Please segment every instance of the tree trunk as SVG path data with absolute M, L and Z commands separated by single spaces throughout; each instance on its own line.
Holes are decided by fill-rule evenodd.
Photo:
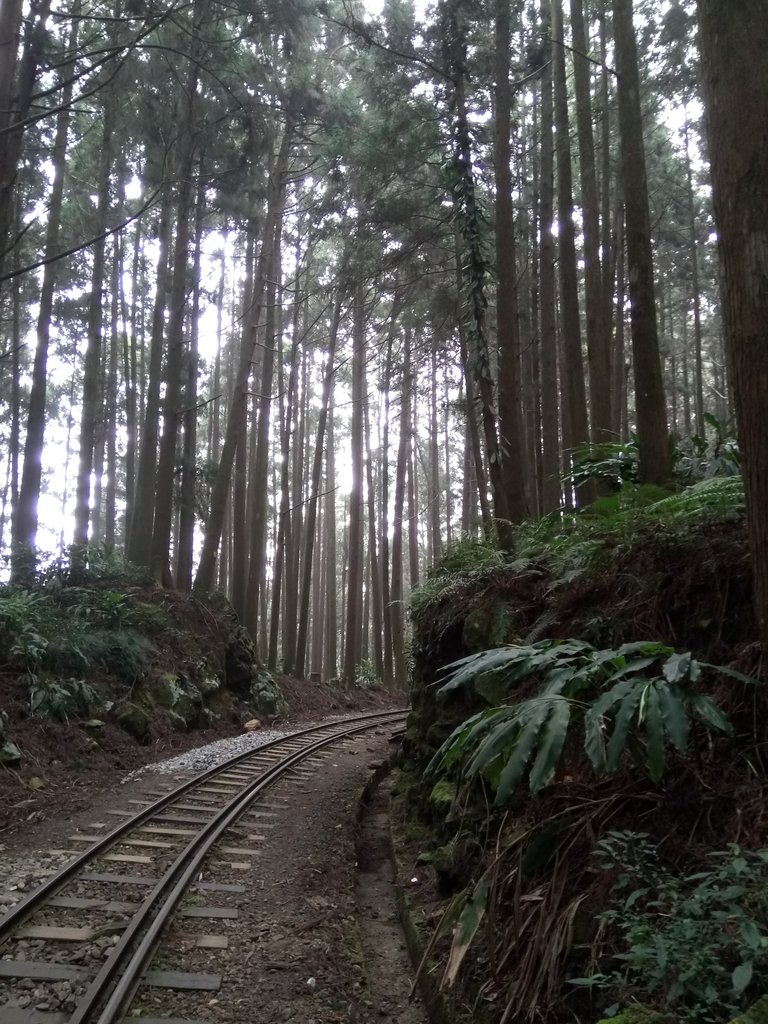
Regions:
M 522 409 L 520 348 L 515 235 L 512 192 L 510 132 L 511 126 L 510 58 L 511 36 L 510 0 L 495 0 L 495 119 L 493 152 L 495 167 L 495 244 L 496 250 L 497 298 L 499 446 L 503 484 L 506 496 L 506 515 L 512 523 L 520 522 L 529 515 L 529 504 L 526 492 L 530 475 L 526 457 Z
M 135 494 L 127 548 L 127 557 L 136 564 L 149 568 L 151 561 L 151 551 L 160 406 L 163 348 L 168 276 L 168 263 L 171 222 L 172 192 L 166 187 L 162 201 L 157 239 L 158 256 L 155 272 L 156 288 L 152 319 L 148 380 L 144 400 L 145 410 L 140 439 Z
M 255 442 L 256 446 L 253 477 L 254 491 L 250 545 L 250 556 L 244 624 L 256 641 L 257 635 L 259 596 L 265 582 L 267 523 L 269 511 L 268 478 L 269 470 L 269 447 L 272 394 L 277 333 L 276 328 L 277 318 L 276 305 L 279 300 L 282 218 L 282 194 L 272 239 L 265 239 L 265 245 L 270 244 L 270 250 L 265 259 L 265 272 L 268 282 L 262 372 L 258 400 L 258 418 Z
M 246 407 L 252 359 L 257 339 L 258 313 L 262 300 L 264 284 L 264 274 L 261 265 L 257 271 L 251 310 L 244 327 L 239 361 L 221 456 L 211 499 L 211 508 L 194 588 L 196 592 L 207 593 L 212 589 L 215 575 L 215 561 L 221 537 L 238 436 L 238 427 L 241 414 Z M 282 182 L 288 166 L 292 133 L 290 126 L 286 126 L 271 181 L 263 238 L 271 238 L 277 219 L 282 193 Z
M 591 430 L 592 441 L 600 443 L 611 440 L 610 404 L 610 350 L 608 326 L 604 318 L 604 302 L 600 247 L 599 203 L 594 145 L 590 74 L 591 63 L 587 58 L 590 49 L 584 21 L 583 0 L 570 0 L 571 23 L 574 51 L 573 61 L 577 119 L 585 275 L 586 330 L 589 367 Z
M 319 414 L 310 485 L 311 489 L 307 507 L 304 531 L 304 547 L 301 560 L 302 575 L 300 593 L 300 605 L 298 617 L 298 631 L 295 656 L 293 660 L 293 671 L 298 679 L 304 676 L 309 625 L 310 590 L 318 504 L 321 480 L 325 435 L 335 375 L 335 356 L 343 296 L 339 295 L 334 306 L 330 330 L 320 410 Z
M 184 409 L 182 413 L 183 432 L 181 478 L 179 493 L 180 514 L 176 572 L 176 581 L 179 591 L 190 592 L 192 585 L 195 514 L 195 496 L 197 453 L 197 386 L 199 355 L 199 329 L 201 282 L 201 254 L 205 206 L 205 181 L 203 173 L 203 161 L 201 157 L 198 173 L 198 185 L 195 206 L 195 238 L 192 271 L 192 296 L 188 330 L 189 342 L 186 360 L 184 387 Z
M 768 397 L 768 196 L 765 186 L 765 170 L 768 165 L 768 136 L 764 128 L 768 101 L 768 27 L 763 0 L 744 0 L 739 4 L 724 5 L 718 0 L 698 0 L 699 22 L 715 214 L 719 236 L 728 363 L 732 371 L 735 404 L 742 451 L 750 545 L 755 583 L 755 602 L 763 649 L 768 656 L 768 528 L 765 511 L 768 506 L 768 447 L 764 426 Z
M 349 551 L 346 626 L 346 639 L 343 662 L 342 681 L 347 688 L 352 688 L 355 682 L 356 672 L 361 660 L 363 576 L 363 408 L 365 381 L 365 325 L 362 286 L 358 284 L 355 294 L 353 308 L 353 326 L 351 442 L 351 476 L 349 524 Z
M 687 187 L 687 203 L 692 293 L 694 320 L 695 388 L 696 432 L 700 437 L 705 437 L 704 403 L 702 353 L 701 295 L 696 217 L 694 199 L 692 165 L 690 149 L 688 110 L 685 105 L 684 135 Z
M 173 517 L 173 501 L 176 478 L 176 453 L 181 413 L 182 380 L 184 365 L 184 326 L 187 312 L 189 247 L 193 200 L 193 173 L 198 132 L 196 128 L 196 98 L 199 74 L 199 63 L 194 58 L 190 63 L 184 88 L 183 109 L 180 120 L 178 149 L 175 166 L 178 183 L 176 235 L 171 286 L 163 411 L 163 428 L 159 447 L 152 546 L 152 569 L 156 581 L 167 585 L 172 583 L 170 567 L 171 528 Z M 204 0 L 196 0 L 193 18 L 196 29 L 202 24 Z M 193 54 L 200 48 L 197 40 L 193 46 Z
M 372 659 L 378 680 L 384 680 L 384 665 L 382 639 L 383 627 L 382 592 L 379 554 L 377 550 L 376 513 L 376 493 L 371 445 L 370 415 L 367 394 L 363 394 L 363 402 L 368 516 L 368 545 L 370 576 L 370 585 L 369 589 L 372 626 Z
M 12 533 L 12 578 L 17 581 L 23 573 L 34 568 L 47 401 L 47 364 L 54 293 L 60 264 L 52 261 L 44 267 L 40 292 L 37 325 L 37 339 L 28 408 L 22 476 Z M 52 154 L 53 174 L 45 243 L 45 257 L 50 258 L 58 251 L 64 186 L 65 165 L 73 83 L 74 61 L 63 65 L 60 78 L 65 83 L 62 92 L 62 108 L 57 115 L 56 130 Z M 5 0 L 0 11 L 0 63 L 12 54 L 2 34 L 8 30 L 6 23 L 7 9 L 14 6 L 13 0 Z M 72 55 L 76 51 L 80 7 L 77 3 L 67 48 Z M 0 87 L 0 103 L 4 92 Z
M 541 82 L 541 134 L 540 206 L 539 215 L 540 274 L 540 339 L 542 452 L 542 511 L 545 515 L 557 509 L 561 502 L 558 414 L 557 355 L 557 322 L 554 239 L 552 232 L 554 217 L 554 162 L 552 65 L 550 60 L 544 67 Z M 549 0 L 543 0 L 542 8 L 543 36 L 548 39 L 551 14 Z
M 100 392 L 99 377 L 102 349 L 103 309 L 103 291 L 105 276 L 105 238 L 101 237 L 93 246 L 92 284 L 88 316 L 88 336 L 83 375 L 83 393 L 73 537 L 73 564 L 80 564 L 84 559 L 89 532 L 91 481 Z M 112 123 L 114 112 L 114 93 L 110 93 L 104 110 L 96 222 L 96 233 L 102 233 L 106 226 L 112 158 Z
M 333 399 L 331 393 L 331 404 L 329 409 L 326 472 L 325 524 L 326 534 L 326 574 L 325 578 L 326 600 L 326 608 L 323 674 L 326 682 L 333 680 L 337 677 L 338 657 L 338 596 L 336 520 L 335 445 Z
M 393 519 L 391 584 L 390 591 L 393 653 L 394 686 L 404 690 L 407 680 L 407 667 L 405 651 L 405 622 L 403 580 L 403 518 L 405 500 L 410 423 L 410 411 L 412 383 L 410 362 L 411 328 L 405 328 L 403 361 L 398 453 L 396 467 Z
M 556 133 L 560 274 L 562 346 L 564 358 L 563 372 L 560 377 L 569 420 L 568 430 L 564 432 L 571 450 L 588 442 L 589 436 L 578 299 L 578 286 L 573 209 L 573 191 L 565 60 L 561 0 L 552 0 L 552 16 L 554 51 L 554 113 Z M 579 503 L 588 502 L 591 496 L 590 488 L 580 488 Z M 570 459 L 571 451 L 567 451 L 565 459 Z
M 627 266 L 631 312 L 631 327 L 635 390 L 635 409 L 641 482 L 663 485 L 670 480 L 672 469 L 659 347 L 654 288 L 652 246 L 636 43 L 632 17 L 632 0 L 613 0 L 614 34 L 618 75 L 619 118 L 626 227 Z

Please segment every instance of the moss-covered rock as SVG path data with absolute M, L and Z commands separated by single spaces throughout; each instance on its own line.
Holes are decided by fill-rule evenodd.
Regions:
M 218 692 L 221 686 L 220 680 L 214 676 L 207 675 L 202 677 L 198 680 L 197 685 L 201 693 L 204 700 L 210 697 L 214 694 Z
M 768 1024 L 768 995 L 762 997 L 762 998 L 743 1014 L 733 1020 L 730 1024 Z
M 181 688 L 176 675 L 172 673 L 162 673 L 153 679 L 148 688 L 150 696 L 155 703 L 161 707 L 168 709 L 172 709 L 176 703 L 181 693 Z
M 166 721 L 172 726 L 175 731 L 182 732 L 188 731 L 189 726 L 186 720 L 179 714 L 172 710 L 166 710 L 165 715 Z
M 203 706 L 202 695 L 197 687 L 188 681 L 184 681 L 172 710 L 184 720 L 188 727 L 194 727 L 198 724 Z
M 456 796 L 457 789 L 455 783 L 446 779 L 440 779 L 433 787 L 429 796 L 429 801 L 435 808 L 440 810 L 445 813 L 448 812 Z
M 117 723 L 126 733 L 141 743 L 149 742 L 151 738 L 151 723 L 149 715 L 139 706 L 129 702 L 119 710 L 116 717 Z
M 264 717 L 273 718 L 287 710 L 286 702 L 275 680 L 269 673 L 262 669 L 257 669 L 254 673 L 249 691 L 249 703 L 255 712 Z

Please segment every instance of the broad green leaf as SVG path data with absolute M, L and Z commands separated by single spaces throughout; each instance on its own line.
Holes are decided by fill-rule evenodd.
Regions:
M 746 961 L 735 968 L 732 974 L 732 984 L 733 990 L 736 995 L 742 994 L 747 988 L 752 980 L 753 972 L 753 961 Z
M 628 675 L 637 673 L 653 664 L 658 658 L 654 656 L 646 656 L 628 662 L 624 665 L 616 670 L 609 678 L 608 682 L 612 682 Z
M 626 694 L 633 688 L 638 685 L 638 681 L 634 679 L 627 679 L 618 683 L 609 690 L 601 695 L 592 705 L 587 713 L 589 716 L 594 715 L 601 716 L 605 714 L 616 704 L 623 699 Z
M 591 708 L 585 717 L 585 739 L 584 748 L 595 770 L 601 772 L 605 769 L 606 751 L 606 737 L 603 719 L 602 715 L 594 715 Z
M 759 681 L 736 670 L 722 666 L 718 666 L 703 662 L 701 662 L 701 667 L 709 668 L 721 675 L 723 675 L 743 683 L 753 685 L 760 685 Z
M 662 657 L 667 657 L 673 654 L 674 649 L 662 643 L 654 641 L 640 641 L 638 642 L 632 642 L 621 645 L 615 653 L 624 657 L 636 654 L 655 658 Z
M 634 687 L 624 697 L 618 706 L 610 739 L 607 748 L 605 767 L 610 772 L 615 771 L 626 746 L 626 740 L 628 731 L 641 699 L 643 684 L 637 680 Z
M 538 751 L 530 774 L 529 783 L 531 792 L 535 793 L 547 785 L 553 775 L 560 757 L 567 734 L 571 712 L 570 703 L 566 698 L 560 697 L 554 703 L 545 724 L 540 737 Z
M 471 898 L 465 905 L 459 917 L 454 933 L 453 940 L 441 986 L 450 987 L 454 984 L 462 963 L 476 935 L 486 910 L 489 887 L 488 877 L 483 876 L 475 889 Z
M 690 725 L 687 711 L 678 695 L 667 685 L 659 682 L 657 689 L 665 730 L 673 746 L 682 753 L 687 749 Z
M 653 781 L 658 783 L 663 776 L 664 768 L 664 730 L 660 707 L 658 692 L 654 685 L 648 685 L 646 692 L 646 715 L 645 719 L 647 735 L 647 748 L 646 752 L 649 774 Z
M 717 705 L 708 696 L 701 694 L 691 695 L 690 703 L 699 719 L 711 728 L 715 729 L 729 735 L 733 735 L 733 728 L 728 719 Z
M 561 694 L 568 685 L 579 679 L 579 671 L 571 666 L 553 668 L 547 675 L 544 682 L 542 693 L 549 695 L 556 695 Z
M 749 919 L 742 924 L 740 930 L 742 936 L 746 944 L 751 950 L 756 951 L 761 947 L 761 935 L 757 926 L 753 920 Z
M 627 679 L 617 684 L 597 699 L 586 712 L 584 721 L 585 727 L 585 750 L 595 770 L 601 772 L 605 770 L 606 760 L 606 736 L 604 718 L 616 704 L 623 700 L 627 693 L 637 686 L 637 680 Z
M 679 654 L 672 654 L 665 662 L 662 670 L 664 678 L 670 683 L 677 683 L 682 681 L 688 677 L 692 662 L 692 657 L 690 652 Z
M 479 673 L 501 668 L 514 662 L 516 658 L 520 657 L 520 649 L 511 647 L 491 650 L 459 660 L 444 667 L 440 674 L 449 676 L 445 682 L 437 681 L 439 688 L 438 692 L 442 694 L 459 688 L 469 682 Z
M 531 709 L 531 714 L 524 723 L 514 748 L 500 776 L 495 802 L 497 806 L 503 805 L 509 798 L 519 783 L 535 746 L 543 723 L 549 712 L 549 707 L 545 704 L 541 704 Z
M 465 773 L 469 778 L 487 769 L 495 759 L 509 750 L 517 741 L 523 726 L 524 709 L 518 707 L 516 715 L 496 724 L 475 750 L 465 769 Z

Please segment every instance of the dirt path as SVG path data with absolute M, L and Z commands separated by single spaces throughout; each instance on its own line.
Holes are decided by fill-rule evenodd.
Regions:
M 333 748 L 305 776 L 280 783 L 267 797 L 273 808 L 260 825 L 259 853 L 246 865 L 232 865 L 229 873 L 218 864 L 216 880 L 245 886 L 246 894 L 217 893 L 216 905 L 237 907 L 238 917 L 217 922 L 215 930 L 227 938 L 224 950 L 195 948 L 198 933 L 211 932 L 211 923 L 185 918 L 173 928 L 152 966 L 163 970 L 216 972 L 223 977 L 219 992 L 183 992 L 143 987 L 128 1015 L 206 1021 L 212 1024 L 341 1024 L 368 1024 L 372 1021 L 425 1024 L 420 1006 L 409 1003 L 411 967 L 397 920 L 385 852 L 375 840 L 359 847 L 355 818 L 360 792 L 374 769 L 391 751 L 387 731 L 381 729 Z M 15 834 L 12 848 L 0 854 L 8 862 L 23 858 L 30 877 L 56 838 L 98 816 L 94 807 L 88 815 L 64 816 L 46 822 L 45 836 L 39 828 Z M 102 805 L 123 806 L 141 781 L 104 793 Z M 356 862 L 360 848 L 364 851 L 361 866 Z

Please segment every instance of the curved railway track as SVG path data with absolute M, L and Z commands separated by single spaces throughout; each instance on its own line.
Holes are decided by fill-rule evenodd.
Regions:
M 219 852 L 242 856 L 259 855 L 256 850 L 221 844 L 246 814 L 269 817 L 273 805 L 263 803 L 264 794 L 278 781 L 302 771 L 301 766 L 325 748 L 375 728 L 398 726 L 406 711 L 369 714 L 299 731 L 230 759 L 181 784 L 137 812 L 130 815 L 102 836 L 71 836 L 72 841 L 90 841 L 90 845 L 0 918 L 0 983 L 15 979 L 32 979 L 43 982 L 69 980 L 79 988 L 74 1012 L 69 1017 L 0 1009 L 0 1024 L 37 1024 L 49 1018 L 57 1024 L 113 1024 L 124 1017 L 166 929 L 186 893 L 195 886 L 206 891 L 245 891 L 243 887 L 198 880 L 209 858 Z M 110 928 L 92 929 L 33 923 L 37 917 L 66 909 L 99 913 L 130 913 L 131 917 L 115 922 L 113 934 L 121 934 L 100 967 L 76 968 L 60 950 L 75 941 L 87 942 Z M 42 960 L 5 959 L 16 939 L 50 940 L 50 950 Z M 156 857 L 165 863 L 161 875 L 112 873 L 100 869 L 100 862 L 153 865 Z M 118 896 L 130 887 L 149 893 L 139 902 L 79 895 L 90 886 L 112 886 Z M 178 987 L 195 986 L 194 976 L 177 975 Z M 195 916 L 225 916 L 213 908 L 199 908 Z M 114 848 L 129 849 L 127 854 L 112 853 Z M 153 851 L 151 855 L 133 853 L 136 849 Z

